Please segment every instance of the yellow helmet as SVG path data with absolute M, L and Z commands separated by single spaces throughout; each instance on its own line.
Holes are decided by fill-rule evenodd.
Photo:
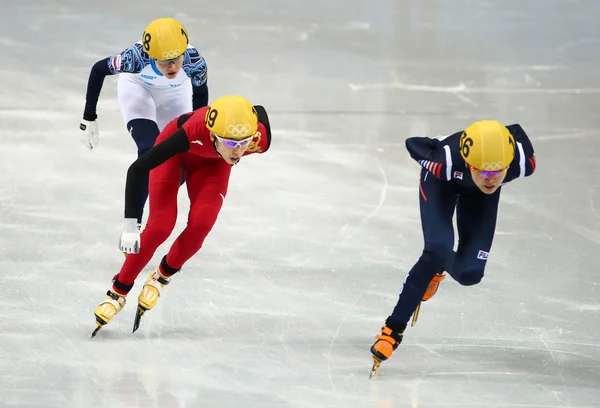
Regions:
M 483 120 L 471 124 L 462 134 L 460 140 L 460 153 L 466 163 L 478 170 L 492 171 L 499 170 L 509 167 L 515 155 L 515 147 L 514 138 L 506 127 L 498 122 L 493 120 Z
M 151 58 L 158 60 L 167 60 L 175 58 L 181 55 L 186 51 L 188 44 L 188 33 L 181 23 L 171 18 L 160 18 L 151 22 L 146 28 L 142 36 L 142 42 L 144 49 Z
M 258 116 L 256 110 L 250 102 L 241 96 L 223 96 L 214 101 L 210 106 L 206 114 L 205 119 L 206 126 L 210 131 L 218 136 L 226 139 L 237 140 L 245 139 L 255 134 L 258 128 Z

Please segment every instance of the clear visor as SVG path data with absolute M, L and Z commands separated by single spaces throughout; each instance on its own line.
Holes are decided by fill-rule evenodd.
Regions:
M 226 147 L 229 148 L 234 149 L 238 147 L 244 148 L 247 147 L 252 140 L 254 136 L 255 135 L 252 135 L 247 138 L 240 140 L 233 140 L 221 137 L 213 133 L 212 133 L 217 140 Z
M 184 54 L 181 54 L 181 55 L 175 58 L 166 60 L 158 60 L 156 59 L 154 60 L 157 65 L 166 66 L 170 65 L 171 63 L 176 64 L 182 61 L 184 57 Z

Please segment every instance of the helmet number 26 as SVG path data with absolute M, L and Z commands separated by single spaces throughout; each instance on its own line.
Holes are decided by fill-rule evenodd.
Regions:
M 466 132 L 463 132 L 463 133 L 460 140 L 460 147 L 462 154 L 464 157 L 468 157 L 470 152 L 470 147 L 473 146 L 473 139 L 467 136 Z

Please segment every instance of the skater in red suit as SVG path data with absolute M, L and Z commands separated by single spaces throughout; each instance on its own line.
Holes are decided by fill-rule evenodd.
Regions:
M 190 207 L 187 225 L 175 241 L 156 269 L 150 273 L 138 298 L 138 307 L 133 331 L 137 330 L 142 314 L 155 306 L 164 287 L 191 257 L 198 252 L 216 220 L 226 195 L 231 169 L 245 155 L 267 152 L 271 141 L 271 132 L 267 113 L 262 106 L 254 106 L 241 96 L 226 96 L 218 99 L 211 105 L 183 115 L 169 123 L 160 134 L 154 147 L 134 162 L 128 170 L 125 196 L 125 212 L 124 229 L 120 241 L 120 249 L 128 254 L 120 271 L 113 277 L 113 284 L 105 299 L 95 310 L 97 326 L 92 337 L 124 307 L 127 295 L 133 286 L 135 279 L 151 259 L 158 247 L 170 236 L 177 220 L 177 194 L 184 174 L 190 202 Z M 150 202 L 148 223 L 141 234 L 138 229 L 139 196 L 136 192 L 150 170 L 149 192 Z

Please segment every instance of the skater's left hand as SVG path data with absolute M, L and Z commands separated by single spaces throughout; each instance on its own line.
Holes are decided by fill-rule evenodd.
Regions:
M 119 245 L 119 249 L 123 252 L 129 254 L 137 254 L 139 251 L 141 243 L 141 238 L 140 233 L 137 222 L 137 219 L 133 218 L 125 218 L 123 231 L 120 238 Z
M 81 138 L 82 143 L 90 150 L 92 150 L 98 145 L 99 139 L 99 134 L 98 125 L 96 121 L 90 121 L 83 119 L 80 124 L 80 130 L 83 131 Z

